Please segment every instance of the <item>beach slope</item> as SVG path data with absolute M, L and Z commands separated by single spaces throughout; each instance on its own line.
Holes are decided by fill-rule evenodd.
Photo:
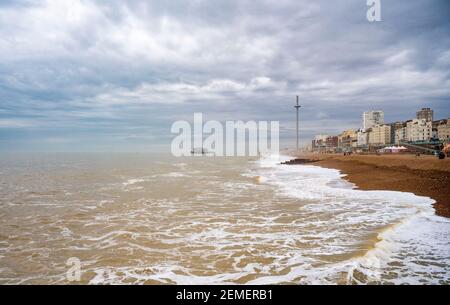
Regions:
M 435 157 L 431 156 L 399 155 L 356 155 L 346 156 L 334 154 L 305 154 L 297 156 L 318 166 L 337 169 L 347 176 L 343 178 L 356 185 L 359 189 L 366 190 L 390 190 L 406 192 L 410 192 L 420 196 L 425 196 L 430 197 L 436 201 L 434 205 L 437 215 L 448 217 L 450 218 L 450 157 L 444 160 L 440 160 Z

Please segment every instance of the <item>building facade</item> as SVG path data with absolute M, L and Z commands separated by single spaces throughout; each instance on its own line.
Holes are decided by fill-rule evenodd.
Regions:
M 430 141 L 432 137 L 432 122 L 425 119 L 414 119 L 414 120 L 407 122 L 406 131 L 406 135 L 407 141 L 413 142 L 420 141 Z
M 326 141 L 328 137 L 328 135 L 323 135 L 323 134 L 321 135 L 316 135 L 314 140 L 312 142 L 312 146 L 313 150 L 318 151 L 325 151 L 326 149 Z
M 447 124 L 447 119 L 440 119 L 442 120 L 437 120 L 432 122 L 432 138 L 435 139 L 439 139 L 438 131 L 438 127 L 441 125 L 443 125 Z
M 365 147 L 369 144 L 368 139 L 368 137 L 370 129 L 366 131 L 362 129 L 359 129 L 357 133 L 357 146 L 360 147 Z
M 343 132 L 338 136 L 338 146 L 343 149 L 349 149 L 356 148 L 357 146 L 357 131 L 353 130 L 347 130 Z
M 338 136 L 328 136 L 326 140 L 326 150 L 330 152 L 335 151 L 338 146 Z
M 447 119 L 447 120 L 446 124 L 441 124 L 437 126 L 437 137 L 442 141 L 450 141 L 450 119 Z
M 432 109 L 430 108 L 422 108 L 421 110 L 417 111 L 416 116 L 416 118 L 420 120 L 420 119 L 424 119 L 427 121 L 432 122 L 433 120 L 433 115 L 434 113 Z
M 312 142 L 312 149 L 313 151 L 324 152 L 335 152 L 338 146 L 338 136 L 318 135 L 316 135 L 314 140 Z
M 391 127 L 391 138 L 390 143 L 398 143 L 397 136 L 397 131 L 402 129 L 406 127 L 406 122 L 397 122 L 389 124 Z M 401 132 L 398 133 L 401 134 Z
M 363 113 L 363 129 L 366 130 L 376 125 L 380 125 L 384 124 L 384 112 L 382 111 L 368 111 Z
M 401 142 L 407 141 L 407 137 L 406 126 L 401 128 L 395 131 L 395 144 L 399 144 Z
M 369 133 L 369 137 L 368 140 L 370 145 L 382 145 L 391 144 L 391 126 L 389 125 L 375 125 Z

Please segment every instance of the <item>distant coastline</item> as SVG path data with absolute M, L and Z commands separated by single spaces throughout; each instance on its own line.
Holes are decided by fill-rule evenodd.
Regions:
M 436 157 L 430 156 L 398 155 L 384 155 L 380 156 L 372 155 L 358 155 L 344 156 L 341 154 L 303 154 L 297 156 L 300 160 L 292 164 L 312 163 L 317 166 L 338 169 L 341 173 L 347 175 L 343 178 L 356 185 L 359 189 L 366 190 L 389 190 L 406 192 L 410 192 L 420 196 L 430 197 L 436 201 L 434 205 L 437 215 L 450 218 L 450 194 L 449 190 L 450 180 L 450 157 L 440 161 Z

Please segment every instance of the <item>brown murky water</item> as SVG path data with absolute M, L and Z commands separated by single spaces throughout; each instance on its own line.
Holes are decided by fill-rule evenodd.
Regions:
M 162 155 L 126 154 L 109 155 L 105 154 L 42 154 L 38 155 L 3 155 L 0 164 L 0 284 L 27 284 L 70 283 L 68 259 L 75 257 L 81 262 L 81 283 L 198 284 L 237 283 L 247 284 L 280 283 L 450 283 L 450 221 L 433 215 L 430 199 L 399 192 L 367 192 L 356 190 L 342 180 L 337 171 L 310 166 L 281 166 L 276 159 L 251 160 L 246 158 L 174 158 Z

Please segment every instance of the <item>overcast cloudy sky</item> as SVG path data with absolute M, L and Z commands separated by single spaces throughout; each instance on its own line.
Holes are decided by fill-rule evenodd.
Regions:
M 436 118 L 450 117 L 450 0 L 382 0 L 382 21 L 370 23 L 366 18 L 366 0 L 319 1 L 287 0 L 265 1 L 219 1 L 203 0 L 181 1 L 121 1 L 0 0 L 0 150 L 28 151 L 131 151 L 164 150 L 171 142 L 170 126 L 174 120 L 192 119 L 194 112 L 204 112 L 205 119 L 230 120 L 280 120 L 282 147 L 294 143 L 295 115 L 293 108 L 296 93 L 301 97 L 301 137 L 305 143 L 317 133 L 336 134 L 342 130 L 361 126 L 361 114 L 364 110 L 382 109 L 387 121 L 411 119 L 419 107 L 433 107 Z

